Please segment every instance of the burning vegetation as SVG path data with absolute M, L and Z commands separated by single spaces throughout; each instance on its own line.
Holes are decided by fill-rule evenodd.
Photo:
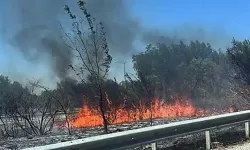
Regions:
M 126 122 L 130 122 L 158 118 L 168 118 L 187 117 L 202 116 L 204 115 L 204 111 L 200 108 L 196 108 L 190 103 L 189 99 L 176 100 L 176 102 L 169 104 L 160 99 L 156 98 L 153 99 L 151 108 L 146 106 L 140 100 L 140 106 L 129 109 L 126 109 L 125 107 L 121 105 L 117 107 L 113 106 L 110 100 L 107 99 L 108 107 L 108 109 L 106 115 L 109 124 L 117 124 Z M 70 121 L 72 126 L 75 127 L 87 127 L 100 126 L 104 124 L 100 115 L 100 110 L 97 108 L 91 108 L 86 104 L 84 104 L 82 108 L 81 108 L 76 116 Z
M 143 101 L 139 101 L 139 105 L 132 108 L 125 108 L 125 104 L 116 106 L 112 104 L 107 95 L 107 110 L 105 115 L 108 121 L 108 124 L 115 124 L 146 120 L 160 118 L 174 118 L 187 117 L 189 118 L 200 117 L 219 114 L 224 113 L 228 113 L 236 111 L 233 107 L 228 107 L 230 108 L 223 110 L 211 109 L 204 109 L 196 107 L 192 104 L 188 96 L 176 97 L 173 103 L 169 103 L 162 99 L 154 98 L 150 106 L 146 106 L 146 105 Z M 103 126 L 103 118 L 101 117 L 99 108 L 96 106 L 90 106 L 87 102 L 87 98 L 84 101 L 83 107 L 79 109 L 78 113 L 72 118 L 70 118 L 70 125 L 75 128 L 84 127 L 90 127 Z
M 103 126 L 104 132 L 108 134 L 108 125 L 127 123 L 144 120 L 150 121 L 152 126 L 152 120 L 158 118 L 178 118 L 185 117 L 189 118 L 200 117 L 249 109 L 250 77 L 250 42 L 246 40 L 242 42 L 233 40 L 232 47 L 223 52 L 215 49 L 209 44 L 199 41 L 183 41 L 164 37 L 156 44 L 146 39 L 146 45 L 145 51 L 138 53 L 133 53 L 132 61 L 124 61 L 123 65 L 124 80 L 119 82 L 109 76 L 113 58 L 119 59 L 116 55 L 115 48 L 124 47 L 130 49 L 127 47 L 114 45 L 114 38 L 118 44 L 127 43 L 123 41 L 118 41 L 120 36 L 119 32 L 106 33 L 114 28 L 110 26 L 105 30 L 105 22 L 99 22 L 91 16 L 87 9 L 84 1 L 79 0 L 78 4 L 81 14 L 74 14 L 67 4 L 64 8 L 72 24 L 62 28 L 62 32 L 49 32 L 42 37 L 36 37 L 49 28 L 40 25 L 22 30 L 17 35 L 15 39 L 17 45 L 25 55 L 32 42 L 31 49 L 41 50 L 49 56 L 56 76 L 59 80 L 55 89 L 50 89 L 37 82 L 30 82 L 26 87 L 18 82 L 12 82 L 7 76 L 0 75 L 0 129 L 2 136 L 11 137 L 21 136 L 17 131 L 22 130 L 26 135 L 43 135 L 50 134 L 53 130 L 57 121 L 63 122 L 61 127 L 66 127 L 69 135 L 73 134 L 70 129 L 75 128 Z M 125 70 L 128 63 L 133 64 L 134 72 L 130 74 Z M 76 108 L 81 108 L 72 116 Z M 113 34 L 117 34 L 116 36 L 110 39 Z M 109 43 L 115 46 L 110 48 Z M 68 28 L 72 29 L 68 34 Z M 117 29 L 122 30 L 125 26 Z M 135 42 L 131 40 L 128 44 Z M 133 34 L 138 34 L 132 30 Z M 33 52 L 29 51 L 27 55 Z M 40 52 L 36 57 L 40 56 Z

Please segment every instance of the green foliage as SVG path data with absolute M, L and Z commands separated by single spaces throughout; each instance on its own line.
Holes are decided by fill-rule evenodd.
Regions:
M 167 45 L 163 44 L 159 44 L 155 46 L 149 45 L 146 47 L 146 51 L 133 56 L 134 67 L 137 73 L 137 77 L 139 74 L 143 74 L 147 80 L 153 82 L 156 89 L 156 91 L 161 91 L 162 95 L 156 95 L 154 96 L 165 97 L 164 95 L 178 95 L 187 94 L 191 93 L 192 98 L 202 101 L 202 99 L 206 99 L 212 96 L 216 97 L 217 96 L 219 97 L 222 91 L 220 91 L 221 87 L 226 86 L 227 82 L 222 86 L 220 81 L 229 79 L 226 76 L 228 70 L 227 61 L 227 56 L 223 53 L 219 51 L 213 50 L 210 45 L 196 41 L 195 42 L 191 41 L 188 45 L 181 42 L 178 44 Z M 202 102 L 205 104 L 207 102 Z
M 249 105 L 250 91 L 250 41 L 248 40 L 240 41 L 236 41 L 234 38 L 232 41 L 232 47 L 227 49 L 227 53 L 230 61 L 235 70 L 231 75 L 233 79 L 234 87 L 232 88 L 235 92 L 237 94 L 241 96 L 245 101 L 243 102 L 244 104 L 248 103 Z
M 238 79 L 239 79 L 245 83 L 245 84 L 250 85 L 250 42 L 249 40 L 245 40 L 241 42 L 242 41 L 237 41 L 233 39 L 232 43 L 232 47 L 227 50 L 228 55 L 232 63 L 236 69 L 237 72 L 236 77 Z

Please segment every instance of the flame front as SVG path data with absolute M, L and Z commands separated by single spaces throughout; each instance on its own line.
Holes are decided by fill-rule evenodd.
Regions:
M 139 101 L 139 106 L 129 109 L 124 109 L 126 108 L 122 105 L 114 107 L 110 100 L 107 97 L 107 108 L 106 115 L 105 115 L 110 125 L 111 124 L 115 124 L 127 122 L 131 122 L 135 121 L 144 120 L 152 118 L 164 118 L 187 117 L 201 116 L 205 115 L 203 110 L 199 108 L 195 108 L 191 103 L 188 97 L 183 98 L 183 96 L 180 101 L 180 99 L 176 99 L 174 103 L 167 103 L 163 100 L 156 98 L 152 99 L 151 107 L 146 107 L 146 105 L 142 102 L 144 101 Z M 81 109 L 78 113 L 74 118 L 71 118 L 70 122 L 72 127 L 88 127 L 99 126 L 103 125 L 102 117 L 101 116 L 98 107 L 94 108 L 91 108 L 85 103 Z

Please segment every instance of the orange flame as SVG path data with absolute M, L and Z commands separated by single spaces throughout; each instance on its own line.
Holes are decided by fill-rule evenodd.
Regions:
M 144 101 L 139 101 L 139 106 L 136 107 L 131 109 L 125 109 L 124 105 L 121 105 L 117 107 L 114 107 L 114 106 L 107 96 L 106 98 L 107 100 L 107 108 L 106 115 L 105 115 L 109 123 L 110 124 L 114 124 L 143 120 L 152 118 L 166 118 L 185 117 L 204 116 L 204 110 L 199 108 L 195 108 L 191 103 L 188 97 L 182 97 L 182 100 L 178 99 L 173 103 L 172 104 L 168 103 L 165 102 L 165 101 L 158 98 L 154 98 L 151 104 L 151 107 L 149 108 L 142 102 Z M 88 127 L 99 126 L 103 125 L 102 117 L 100 115 L 98 107 L 94 108 L 91 108 L 85 103 L 78 113 L 74 118 L 71 118 L 70 122 L 72 127 Z

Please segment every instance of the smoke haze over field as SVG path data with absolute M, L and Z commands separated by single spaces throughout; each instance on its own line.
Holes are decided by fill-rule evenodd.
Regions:
M 72 11 L 79 13 L 78 7 L 76 11 L 76 1 L 70 0 L 4 0 L 0 2 L 1 21 L 0 28 L 1 41 L 0 52 L 8 59 L 2 59 L 1 64 L 6 64 L 11 67 L 0 70 L 0 74 L 2 73 L 18 80 L 25 77 L 43 78 L 43 82 L 54 84 L 57 79 L 62 79 L 68 76 L 67 70 L 68 66 L 73 60 L 72 54 L 69 49 L 61 39 L 59 21 L 66 25 L 64 27 L 68 28 L 69 17 L 65 13 L 63 8 L 66 3 L 71 7 Z M 122 64 L 114 63 L 117 61 L 126 61 L 131 60 L 131 55 L 142 51 L 147 44 L 163 40 L 163 42 L 171 43 L 181 40 L 187 41 L 194 40 L 198 40 L 208 42 L 216 48 L 225 48 L 230 42 L 232 36 L 218 28 L 208 30 L 204 26 L 183 25 L 181 24 L 177 26 L 162 28 L 150 27 L 150 24 L 142 23 L 140 16 L 133 14 L 135 8 L 131 8 L 131 5 L 135 6 L 132 1 L 118 0 L 87 0 L 87 7 L 93 16 L 99 21 L 103 21 L 107 32 L 107 36 L 114 62 L 111 69 L 110 77 L 118 77 L 118 79 L 123 79 L 123 73 Z M 132 63 L 128 63 L 127 71 L 132 73 Z M 148 10 L 141 8 L 140 12 Z M 138 0 L 138 3 L 143 1 Z M 14 66 L 19 69 L 14 69 Z M 163 18 L 167 20 L 169 18 Z

